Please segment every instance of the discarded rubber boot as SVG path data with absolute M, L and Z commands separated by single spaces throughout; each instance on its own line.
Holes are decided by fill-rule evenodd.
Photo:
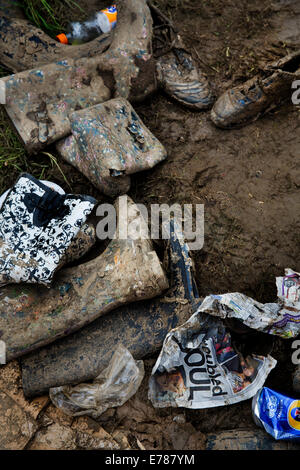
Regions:
M 205 110 L 211 107 L 214 101 L 214 97 L 206 76 L 201 71 L 197 69 L 190 54 L 188 54 L 184 49 L 174 48 L 172 51 L 158 59 L 156 67 L 158 80 L 162 88 L 168 95 L 181 104 L 195 110 Z
M 31 23 L 25 16 L 19 0 L 0 0 L 0 62 L 15 73 L 21 71 L 64 59 L 69 58 L 79 58 L 96 55 L 100 54 L 108 48 L 112 40 L 111 36 L 107 34 L 93 40 L 86 44 L 70 47 L 60 43 L 49 36 L 43 31 Z
M 4 287 L 1 291 L 0 310 L 0 339 L 6 343 L 6 356 L 8 361 L 73 332 L 122 304 L 153 297 L 163 292 L 168 286 L 168 281 L 163 271 L 159 260 L 149 240 L 133 240 L 129 235 L 126 239 L 115 238 L 111 241 L 106 249 L 101 255 L 86 263 L 75 267 L 61 270 L 57 274 L 52 288 L 48 288 L 21 285 Z M 141 225 L 145 223 L 133 201 L 127 198 L 127 208 L 129 223 Z M 119 224 L 124 223 L 124 216 L 119 211 L 119 204 L 117 204 L 118 225 L 115 233 L 117 238 L 119 231 Z
M 131 184 L 130 176 L 124 176 L 115 174 L 115 176 L 108 175 L 110 169 L 103 169 L 107 176 L 103 177 L 101 174 L 97 173 L 96 166 L 101 161 L 94 152 L 91 154 L 85 154 L 82 157 L 74 135 L 71 135 L 57 142 L 56 147 L 57 151 L 64 160 L 80 171 L 91 181 L 94 186 L 104 194 L 108 196 L 115 197 L 125 194 L 129 191 Z M 90 163 L 94 163 L 94 165 L 89 165 Z
M 102 317 L 75 333 L 67 337 L 22 358 L 22 376 L 24 393 L 28 397 L 47 393 L 49 388 L 67 384 L 77 384 L 94 378 L 105 369 L 118 345 L 122 345 L 129 350 L 135 359 L 140 359 L 156 352 L 160 349 L 167 333 L 172 329 L 188 319 L 200 303 L 199 297 L 192 272 L 192 261 L 189 255 L 188 245 L 184 243 L 183 236 L 175 223 L 171 220 L 171 237 L 169 247 L 169 266 L 171 287 L 164 296 L 153 299 L 125 305 Z
M 214 105 L 211 112 L 211 119 L 217 127 L 226 128 L 240 127 L 248 123 L 257 119 L 280 104 L 284 100 L 291 96 L 291 86 L 293 81 L 300 77 L 300 50 L 283 58 L 278 61 L 271 64 L 264 69 L 261 76 L 257 76 L 238 86 L 232 89 L 228 90 L 220 96 Z
M 45 185 L 29 174 L 22 174 L 7 195 L 0 211 L 0 287 L 7 284 L 21 282 L 42 284 L 49 287 L 54 276 L 67 250 L 96 204 L 96 200 L 89 196 L 66 194 L 61 194 Z
M 73 57 L 66 53 L 62 61 L 60 57 L 49 59 L 45 65 L 45 48 L 43 44 L 39 63 L 39 50 L 35 51 L 35 44 L 39 48 L 39 36 L 32 33 L 25 45 L 25 53 L 36 56 L 35 68 L 0 79 L 0 89 L 5 96 L 5 108 L 29 152 L 37 152 L 42 148 L 70 134 L 69 114 L 79 109 L 83 109 L 106 101 L 117 96 L 121 96 L 132 101 L 141 100 L 157 89 L 155 62 L 151 54 L 152 22 L 150 11 L 145 0 L 123 0 L 116 27 L 113 31 L 110 47 L 101 54 L 86 51 L 86 46 L 92 43 L 82 44 L 82 55 Z M 11 61 L 6 61 L 1 49 L 1 41 L 5 44 L 3 48 L 7 50 L 7 39 L 0 33 L 0 61 L 9 67 L 11 62 L 17 70 L 25 70 L 20 60 L 20 69 L 14 53 Z M 20 43 L 24 46 L 24 35 L 16 33 L 14 39 L 14 49 L 18 49 Z M 8 30 L 12 35 L 11 20 L 0 18 L 0 28 L 4 21 L 4 31 Z M 33 42 L 33 47 L 27 53 L 27 46 Z M 60 45 L 64 48 L 72 49 L 73 46 Z
M 48 64 L 40 68 L 8 76 L 0 79 L 0 85 L 5 91 L 5 108 L 24 144 L 29 153 L 36 153 L 44 147 L 70 134 L 70 122 L 67 116 L 76 109 L 81 109 L 106 101 L 112 97 L 112 92 L 105 84 L 98 72 L 94 59 L 86 59 L 84 65 L 77 64 L 73 59 Z
M 76 237 L 72 241 L 70 245 L 67 249 L 65 253 L 62 257 L 58 265 L 57 269 L 59 269 L 63 266 L 79 259 L 85 255 L 92 247 L 96 242 L 96 231 L 94 227 L 91 223 L 83 224 Z M 61 195 L 65 194 L 64 190 L 58 185 L 52 182 L 42 180 L 41 183 L 47 186 L 56 191 Z M 9 188 L 7 191 L 0 196 L 0 210 L 10 190 Z
M 53 404 L 69 416 L 82 416 L 87 415 L 96 419 L 109 408 L 117 407 L 121 406 L 135 394 L 140 386 L 144 376 L 144 364 L 142 360 L 135 361 L 129 351 L 120 344 L 116 349 L 107 368 L 102 371 L 94 380 L 92 384 L 88 383 L 82 383 L 73 387 L 68 385 L 61 387 L 54 387 L 49 390 L 49 396 Z
M 113 196 L 123 194 L 129 189 L 130 183 L 129 175 L 152 167 L 166 158 L 167 154 L 165 149 L 144 124 L 127 100 L 118 98 L 75 113 L 70 116 L 71 128 L 73 135 L 57 143 L 57 150 L 63 158 L 74 166 L 90 180 L 96 188 L 108 195 Z
M 46 186 L 50 187 L 52 189 L 62 195 L 65 194 L 64 190 L 57 184 L 55 183 L 43 180 L 40 180 L 40 182 Z M 11 189 L 10 187 L 9 189 L 4 192 L 0 197 L 0 209 L 1 209 L 4 202 Z
M 69 264 L 81 259 L 85 255 L 88 253 L 95 244 L 97 239 L 96 235 L 96 231 L 94 225 L 90 223 L 85 223 L 81 228 L 76 237 L 75 237 L 66 251 L 64 256 L 59 264 L 58 269 L 59 269 L 65 265 Z

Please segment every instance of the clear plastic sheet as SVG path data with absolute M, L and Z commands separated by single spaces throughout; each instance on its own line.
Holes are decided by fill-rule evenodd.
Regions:
M 96 419 L 109 408 L 123 405 L 128 400 L 136 393 L 144 377 L 144 369 L 143 360 L 135 361 L 129 351 L 120 344 L 113 355 L 108 367 L 101 372 L 94 380 L 92 384 L 81 384 L 74 386 L 64 386 L 51 388 L 49 392 L 50 397 L 55 406 L 61 409 L 67 414 L 71 416 L 75 416 L 88 415 Z

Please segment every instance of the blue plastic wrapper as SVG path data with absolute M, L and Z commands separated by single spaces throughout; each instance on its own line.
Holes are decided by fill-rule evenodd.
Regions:
M 252 408 L 254 420 L 257 425 L 262 427 L 277 440 L 289 440 L 300 441 L 300 400 L 294 399 L 267 388 L 268 387 L 264 387 L 253 397 Z

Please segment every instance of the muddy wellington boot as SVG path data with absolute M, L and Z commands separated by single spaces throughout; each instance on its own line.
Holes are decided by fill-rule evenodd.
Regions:
M 2 16 L 0 7 L 0 63 L 20 72 L 0 79 L 0 89 L 5 96 L 5 108 L 28 151 L 33 153 L 58 140 L 69 135 L 71 131 L 69 117 L 72 112 L 90 107 L 116 97 L 123 97 L 131 102 L 140 101 L 157 89 L 155 61 L 151 54 L 152 32 L 152 18 L 146 0 L 117 0 L 118 21 L 112 32 L 109 46 L 101 53 L 95 53 L 92 46 L 93 41 L 77 46 L 64 45 L 52 40 L 41 31 L 30 34 L 27 23 L 14 21 L 11 17 Z M 52 50 L 62 50 L 64 54 L 53 57 Z M 14 50 L 20 50 L 20 57 L 15 54 Z M 35 65 L 29 65 L 33 56 Z M 102 36 L 94 41 L 102 42 Z M 12 53 L 10 48 L 8 43 L 12 43 Z M 74 57 L 73 49 L 77 51 Z M 24 61 L 24 56 L 30 60 Z M 9 61 L 7 55 L 12 57 Z
M 211 112 L 211 118 L 216 126 L 224 129 L 229 128 L 240 127 L 254 121 L 277 106 L 282 102 L 292 96 L 292 82 L 300 78 L 300 49 L 296 52 L 286 56 L 275 62 L 265 67 L 262 71 L 261 76 L 257 76 L 238 86 L 227 91 L 220 96 L 214 105 Z
M 94 225 L 90 223 L 84 223 L 80 229 L 76 237 L 72 240 L 70 245 L 65 252 L 66 253 L 62 256 L 57 269 L 59 269 L 65 265 L 73 262 L 78 260 L 88 253 L 91 248 L 93 247 L 96 242 L 96 231 Z M 42 180 L 41 183 L 49 187 L 63 196 L 65 194 L 64 190 L 57 184 L 52 182 Z M 10 189 L 3 193 L 0 197 L 0 210 L 10 190 Z
M 144 124 L 129 102 L 122 98 L 116 98 L 84 110 L 72 113 L 69 117 L 71 125 L 72 136 L 58 142 L 56 147 L 60 155 L 88 178 L 94 186 L 106 195 L 113 196 L 124 194 L 130 186 L 130 175 L 153 167 L 167 157 L 167 152 L 163 146 Z
M 202 72 L 198 71 L 189 53 L 185 50 L 180 37 L 170 25 L 170 21 L 156 8 L 156 17 L 144 0 L 119 0 L 117 4 L 118 12 L 118 21 L 111 34 L 109 46 L 101 53 L 94 53 L 92 42 L 78 46 L 70 46 L 57 43 L 36 27 L 32 33 L 27 21 L 17 19 L 7 14 L 7 7 L 2 14 L 0 9 L 0 62 L 17 73 L 0 79 L 0 88 L 6 110 L 29 153 L 36 153 L 49 144 L 69 135 L 71 131 L 69 117 L 74 112 L 119 97 L 127 99 L 131 102 L 140 102 L 161 87 L 166 93 L 177 101 L 195 110 L 207 109 L 212 105 L 213 97 L 206 78 Z M 152 42 L 154 31 L 156 38 L 162 39 L 165 46 L 162 50 Z M 53 57 L 52 51 L 59 53 Z M 170 32 L 165 35 L 165 28 Z M 62 58 L 60 52 L 64 54 Z
M 64 266 L 79 260 L 90 251 L 95 244 L 97 240 L 96 233 L 96 229 L 92 223 L 86 223 L 82 225 L 82 226 L 76 237 L 74 238 L 69 247 L 66 251 L 59 264 L 58 269 L 60 269 Z
M 20 175 L 15 184 L 8 193 L 0 210 L 0 286 L 13 283 L 41 284 L 50 287 L 54 276 L 72 242 L 77 236 L 88 215 L 93 211 L 97 201 L 90 196 L 67 194 L 61 194 L 39 181 L 31 175 L 25 173 Z
M 183 235 L 177 224 L 171 221 L 171 237 L 168 248 L 170 280 L 170 288 L 163 296 L 122 306 L 97 320 L 73 334 L 22 358 L 22 376 L 24 393 L 28 397 L 44 394 L 52 387 L 68 384 L 77 384 L 94 378 L 106 368 L 117 346 L 122 345 L 129 350 L 135 359 L 141 359 L 160 350 L 166 335 L 169 331 L 187 320 L 201 304 L 193 275 L 193 267 L 189 252 L 188 245 L 184 242 Z
M 100 192 L 111 197 L 117 197 L 128 192 L 130 188 L 131 184 L 130 176 L 123 176 L 121 173 L 110 171 L 110 167 L 111 159 L 104 158 L 104 163 L 101 158 L 103 154 L 102 152 L 99 157 L 94 151 L 90 154 L 83 154 L 79 151 L 79 147 L 73 134 L 58 141 L 56 145 L 56 149 L 59 155 L 68 163 L 85 175 Z M 116 153 L 114 157 L 118 157 Z
M 117 229 L 115 233 L 116 238 L 111 241 L 104 252 L 97 257 L 86 263 L 59 271 L 56 276 L 53 285 L 50 289 L 22 284 L 3 287 L 1 291 L 0 308 L 0 339 L 6 343 L 6 357 L 8 361 L 69 334 L 119 306 L 133 301 L 150 298 L 160 294 L 168 287 L 168 282 L 157 256 L 149 239 L 135 239 L 129 234 L 127 238 L 118 238 L 121 228 L 127 220 L 123 212 L 128 213 L 128 223 L 142 227 L 145 223 L 136 205 L 129 197 L 125 202 L 127 208 L 117 200 L 116 209 L 118 220 Z M 123 207 L 121 214 L 119 208 Z

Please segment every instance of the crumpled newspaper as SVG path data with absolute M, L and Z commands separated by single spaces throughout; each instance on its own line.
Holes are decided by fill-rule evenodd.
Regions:
M 52 388 L 49 391 L 50 398 L 55 405 L 67 414 L 71 416 L 89 415 L 95 419 L 105 412 L 108 408 L 121 406 L 136 393 L 144 377 L 144 365 L 142 360 L 135 361 L 130 352 L 124 347 L 119 345 L 113 355 L 109 364 L 94 380 L 92 384 L 81 384 L 74 386 L 64 386 Z
M 278 302 L 262 304 L 243 294 L 239 293 L 229 293 L 221 295 L 210 295 L 205 298 L 198 310 L 199 313 L 202 312 L 221 318 L 234 318 L 238 319 L 251 328 L 267 333 L 280 336 L 284 338 L 289 338 L 296 337 L 300 332 L 300 274 L 290 269 L 285 269 L 285 277 L 277 277 L 276 280 Z
M 198 409 L 228 405 L 252 398 L 263 385 L 269 373 L 276 366 L 276 360 L 270 356 L 266 357 L 256 355 L 252 355 L 245 358 L 232 346 L 230 333 L 224 326 L 221 320 L 202 313 L 195 312 L 188 321 L 181 326 L 171 330 L 165 339 L 162 350 L 153 369 L 150 379 L 148 396 L 154 407 L 166 407 L 171 406 Z

